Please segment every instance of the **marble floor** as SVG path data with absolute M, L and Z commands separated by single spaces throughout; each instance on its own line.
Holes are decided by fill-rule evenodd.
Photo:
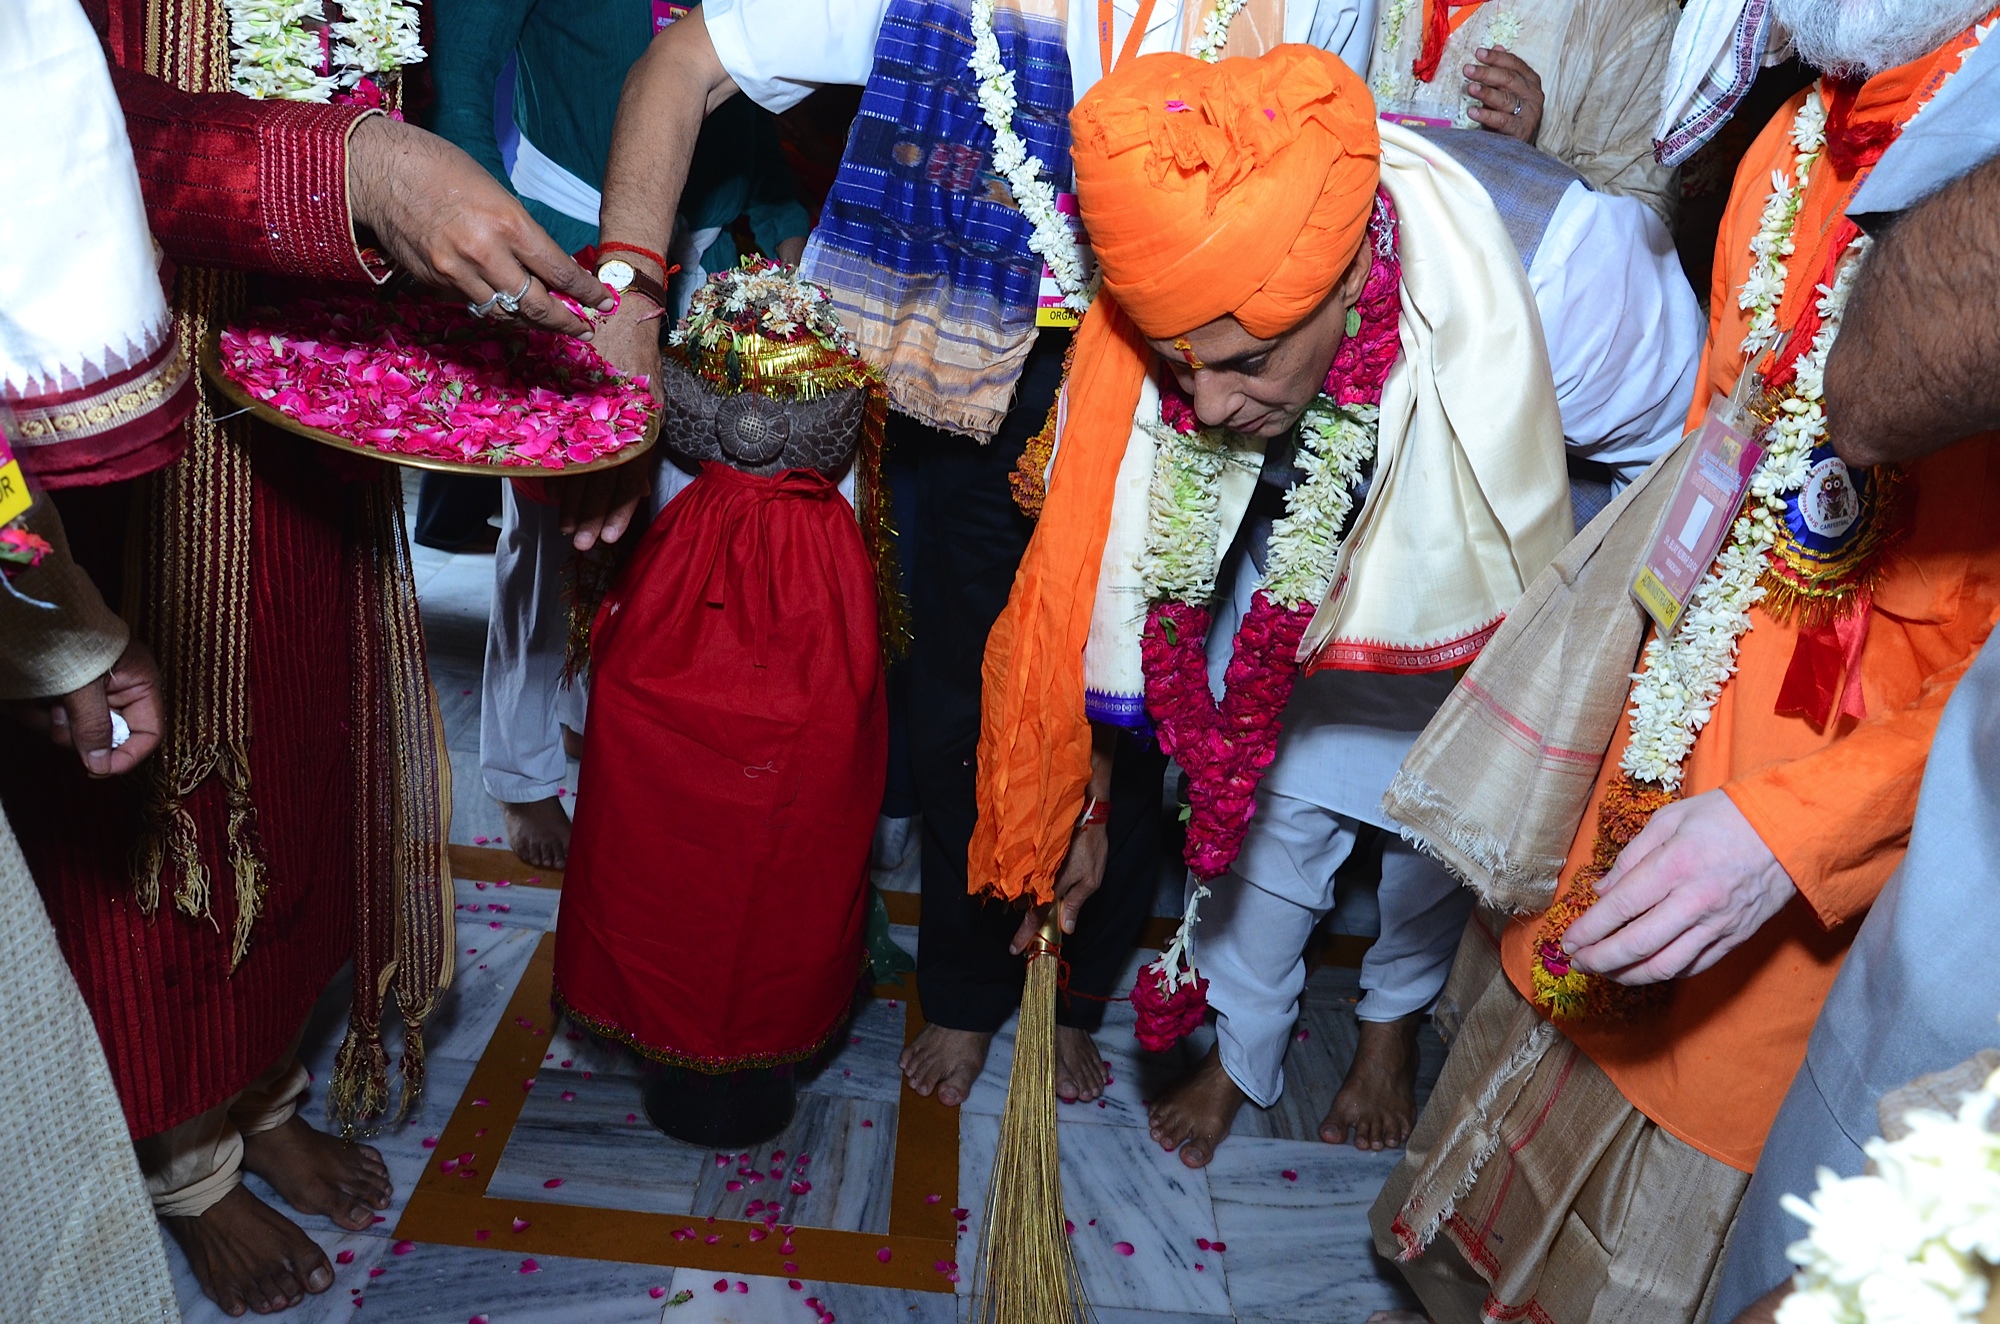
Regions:
M 396 1203 L 372 1230 L 348 1234 L 323 1219 L 300 1220 L 336 1262 L 336 1287 L 287 1316 L 301 1321 L 370 1320 L 415 1324 L 567 1323 L 787 1324 L 954 1324 L 971 1319 L 971 1269 L 1013 1049 L 1012 1023 L 997 1036 L 987 1071 L 958 1116 L 901 1091 L 895 1061 L 912 1023 L 908 996 L 887 985 L 864 1005 L 831 1063 L 803 1084 L 799 1111 L 788 1133 L 748 1154 L 719 1155 L 662 1138 L 642 1120 L 635 1063 L 558 1022 L 527 1031 L 546 1036 L 546 1051 L 491 1170 L 469 1234 L 423 1240 L 401 1226 L 438 1223 L 428 1210 L 406 1220 L 413 1189 L 428 1175 L 421 1201 L 447 1201 L 472 1185 L 439 1174 L 456 1159 L 442 1135 L 485 1135 L 478 1073 L 549 1009 L 522 1011 L 555 920 L 560 895 L 522 867 L 460 878 L 458 979 L 429 1028 L 429 1089 L 421 1113 L 376 1139 L 396 1183 Z M 1247 1110 L 1207 1170 L 1189 1170 L 1148 1140 L 1143 1101 L 1208 1048 L 1207 1031 L 1159 1057 L 1137 1049 L 1129 1004 L 1112 1003 L 1099 1041 L 1113 1078 L 1103 1101 L 1059 1109 L 1065 1203 L 1084 1280 L 1102 1324 L 1360 1324 L 1372 1310 L 1407 1303 L 1395 1271 L 1370 1250 L 1365 1211 L 1395 1158 L 1322 1145 L 1312 1135 L 1353 1050 L 1356 970 L 1328 963 L 1311 975 L 1279 1107 Z M 455 772 L 454 844 L 498 850 L 503 828 L 477 777 L 478 699 L 492 558 L 417 550 L 417 575 Z M 929 1244 L 891 1234 L 921 1223 L 949 1235 L 959 1217 L 958 1251 L 904 1272 L 859 1272 L 821 1245 Z M 323 996 L 300 1050 L 318 1080 L 328 1076 L 348 1005 L 344 978 Z M 169 1243 L 187 1320 L 219 1320 Z M 1372 899 L 1362 888 L 1342 906 L 1337 929 L 1364 935 L 1373 926 Z M 654 1263 L 635 1262 L 633 1227 L 671 1228 Z M 877 880 L 886 890 L 914 891 L 914 860 Z M 1163 873 L 1159 914 L 1179 913 L 1178 874 Z M 1422 1089 L 1435 1079 L 1443 1049 L 1427 1031 Z M 522 1248 L 563 1226 L 562 1254 Z M 315 1089 L 305 1114 L 323 1124 L 323 1096 Z M 896 926 L 898 942 L 914 951 L 916 929 Z M 715 1246 L 723 1230 L 757 1245 Z M 1125 983 L 1152 953 L 1134 952 Z

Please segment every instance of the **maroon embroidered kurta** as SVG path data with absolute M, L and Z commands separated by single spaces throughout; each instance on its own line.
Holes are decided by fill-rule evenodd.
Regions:
M 388 737 L 390 713 L 422 690 L 421 643 L 409 640 L 411 615 L 390 610 L 397 543 L 383 517 L 383 471 L 266 428 L 249 433 L 247 662 L 238 668 L 247 689 L 247 787 L 254 813 L 236 835 L 264 864 L 264 893 L 239 964 L 231 965 L 238 897 L 224 777 L 210 773 L 181 799 L 211 881 L 207 916 L 184 914 L 173 903 L 185 874 L 170 869 L 153 914 L 135 900 L 133 859 L 143 834 L 147 768 L 115 783 L 89 783 L 70 753 L 18 735 L 0 735 L 0 793 L 101 1035 L 134 1135 L 152 1135 L 228 1099 L 288 1048 L 321 990 L 357 949 L 370 986 L 397 929 L 389 910 L 402 899 L 390 846 L 413 801 L 436 800 L 436 766 Z M 173 306 L 186 334 L 190 275 L 208 267 L 333 280 L 369 280 L 349 227 L 345 141 L 361 110 L 185 92 L 179 86 L 226 87 L 227 19 L 221 0 L 84 0 L 109 52 L 154 236 L 181 273 Z M 99 488 L 62 494 L 71 540 L 112 603 L 118 603 L 126 555 L 128 513 L 147 499 L 133 475 L 196 463 L 185 428 L 125 446 L 49 444 L 24 457 L 53 486 Z M 397 989 L 449 980 L 448 929 L 441 950 L 426 951 L 420 980 L 399 968 Z M 362 1074 L 381 1060 L 369 1024 L 353 1054 Z M 199 527 L 181 536 L 219 545 L 238 528 Z M 411 911 L 407 929 L 438 935 L 433 914 Z M 144 73 L 150 18 L 157 65 L 173 82 Z M 429 1004 L 405 995 L 417 1021 Z

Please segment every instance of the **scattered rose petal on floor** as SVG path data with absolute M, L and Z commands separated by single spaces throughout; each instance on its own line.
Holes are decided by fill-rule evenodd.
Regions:
M 354 1259 L 354 1251 L 350 1249 L 346 1249 L 337 1253 L 335 1259 L 337 1264 L 344 1265 L 351 1264 Z
M 475 1130 L 475 1138 L 480 1138 L 486 1135 L 488 1131 L 488 1128 L 483 1127 Z
M 664 1297 L 666 1293 L 666 1289 L 661 1286 L 654 1286 L 649 1289 L 649 1296 L 654 1299 L 659 1299 Z
M 490 1324 L 488 1315 L 482 1313 L 473 1316 L 468 1320 L 468 1324 Z
M 769 1235 L 767 1230 L 760 1227 L 752 1227 L 748 1233 L 748 1239 L 753 1242 L 758 1242 L 764 1240 Z
M 1225 1253 L 1227 1249 L 1226 1243 L 1220 1241 L 1212 1242 L 1212 1250 L 1216 1253 Z
M 782 1267 L 788 1273 L 795 1273 L 800 1272 L 799 1266 L 795 1262 L 786 1261 Z
M 1298 1174 L 1296 1170 L 1287 1169 L 1282 1171 L 1281 1175 L 1284 1180 L 1294 1182 L 1298 1181 Z
M 1205 1265 L 1197 1261 L 1192 1267 L 1198 1272 L 1205 1272 Z
M 476 1107 L 486 1107 L 490 1106 L 490 1101 L 486 1098 L 480 1097 L 472 1100 L 470 1105 Z
M 368 1273 L 368 1277 L 372 1279 L 380 1276 L 386 1272 L 386 1269 L 380 1266 L 370 1267 Z
M 455 1171 L 459 1166 L 459 1160 L 448 1158 L 441 1161 L 439 1165 L 440 1171 L 448 1174 Z
M 961 1207 L 955 1208 L 951 1211 L 952 1218 L 957 1221 L 966 1221 L 969 1217 L 969 1210 Z
M 1310 1030 L 1302 1027 L 1296 1033 L 1296 1040 L 1300 1042 L 1304 1042 L 1310 1039 Z
M 1064 1222 L 1065 1228 L 1066 1235 L 1074 1236 L 1076 1231 L 1076 1226 L 1072 1220 L 1065 1218 Z
M 793 1279 L 788 1281 L 789 1288 L 794 1291 L 802 1291 L 802 1285 L 800 1281 Z
M 476 836 L 474 839 L 474 844 L 480 846 L 484 846 L 488 844 L 489 838 L 482 836 Z
M 725 1182 L 725 1191 L 734 1192 L 741 1192 L 744 1188 L 744 1184 L 741 1180 L 731 1179 Z
M 713 1285 L 713 1290 L 719 1293 L 728 1292 L 729 1284 L 727 1279 L 717 1279 Z
M 474 1235 L 476 1240 L 480 1241 L 484 1241 L 490 1238 L 490 1230 L 486 1229 L 476 1229 Z
M 1196 1238 L 1196 1244 L 1199 1249 L 1205 1250 L 1209 1250 L 1213 1244 L 1208 1238 Z
M 525 1230 L 531 1226 L 529 1221 L 519 1217 L 515 1217 L 512 1221 L 511 1227 L 513 1232 L 518 1233 Z
M 925 1195 L 925 1200 L 926 1204 L 934 1205 L 941 1202 L 942 1196 L 938 1194 L 933 1193 Z
M 561 1100 L 566 1101 L 574 1101 L 577 1097 L 576 1091 L 570 1090 L 563 1090 L 560 1095 Z
M 564 1069 L 570 1069 L 573 1064 L 573 1059 L 563 1059 L 558 1065 Z
M 399 1256 L 406 1255 L 416 1249 L 414 1241 L 403 1240 L 395 1243 L 392 1247 L 392 1254 Z
M 422 1139 L 421 1144 L 424 1149 L 434 1149 L 439 1143 L 439 1136 L 427 1136 Z
M 523 1274 L 529 1274 L 539 1272 L 541 1267 L 533 1257 L 522 1259 L 517 1272 Z
M 860 1124 L 864 1128 L 872 1128 L 874 1124 L 872 1119 L 863 1119 Z
M 495 920 L 489 922 L 489 929 L 497 930 L 502 927 L 501 921 Z
M 628 1113 L 625 1120 L 629 1123 L 636 1122 L 638 1119 L 636 1113 Z
M 746 1293 L 750 1290 L 746 1281 L 738 1280 L 735 1285 L 735 1290 L 739 1293 Z
M 1124 1241 L 1114 1243 L 1113 1249 L 1122 1256 L 1131 1257 L 1135 1252 L 1135 1248 L 1132 1243 Z
M 892 1255 L 891 1248 L 885 1246 L 879 1249 L 876 1253 L 876 1258 L 878 1262 L 886 1264 L 890 1262 Z
M 714 1245 L 719 1244 L 721 1237 L 717 1234 L 711 1234 L 703 1238 L 705 1244 L 710 1245 Z
M 564 1184 L 565 1178 L 556 1177 L 545 1180 L 543 1184 L 545 1189 L 556 1189 Z

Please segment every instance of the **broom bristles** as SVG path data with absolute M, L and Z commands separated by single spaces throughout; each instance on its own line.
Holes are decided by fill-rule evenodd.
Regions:
M 981 1230 L 974 1316 L 978 1324 L 1090 1324 L 1095 1319 L 1079 1276 L 1065 1222 L 1060 1176 L 1055 1095 L 1055 1013 L 1061 933 L 1052 919 L 1043 926 L 1039 948 L 1029 961 L 1008 1091 Z

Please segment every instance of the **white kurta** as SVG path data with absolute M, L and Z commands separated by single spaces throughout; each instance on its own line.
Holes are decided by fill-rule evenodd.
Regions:
M 1193 941 L 1193 960 L 1209 980 L 1223 1067 L 1253 1101 L 1268 1107 L 1283 1090 L 1282 1064 L 1305 978 L 1304 944 L 1333 906 L 1333 876 L 1353 848 L 1359 822 L 1390 829 L 1378 895 L 1382 934 L 1363 960 L 1359 1018 L 1386 1022 L 1427 1008 L 1440 992 L 1473 899 L 1442 867 L 1401 840 L 1379 806 L 1390 780 L 1455 681 L 1452 671 L 1408 676 L 1324 670 L 1300 681 L 1287 708 L 1278 753 L 1259 790 L 1256 815 L 1234 869 L 1215 881 Z M 1621 487 L 1679 440 L 1694 388 L 1706 326 L 1662 222 L 1638 200 L 1591 191 L 1579 182 L 1562 195 L 1527 273 L 1545 333 L 1567 449 L 1573 456 L 1607 466 Z M 1260 573 L 1268 522 L 1242 531 L 1210 638 L 1210 684 L 1219 691 L 1234 634 Z
M 879 31 L 890 0 L 707 0 L 701 10 L 719 61 L 741 91 L 766 109 L 782 113 L 823 85 L 864 85 L 872 69 Z M 1365 73 L 1374 37 L 1376 0 L 1289 0 L 1283 31 L 1286 42 L 1311 44 L 1340 55 L 1352 68 Z M 1081 98 L 1102 75 L 1095 6 L 1090 0 L 1069 0 L 1067 38 L 1074 97 Z M 1139 48 L 1144 54 L 1181 47 L 1181 18 L 1187 0 L 1158 0 Z M 1113 0 L 1113 50 L 1121 48 L 1138 9 L 1137 0 Z

